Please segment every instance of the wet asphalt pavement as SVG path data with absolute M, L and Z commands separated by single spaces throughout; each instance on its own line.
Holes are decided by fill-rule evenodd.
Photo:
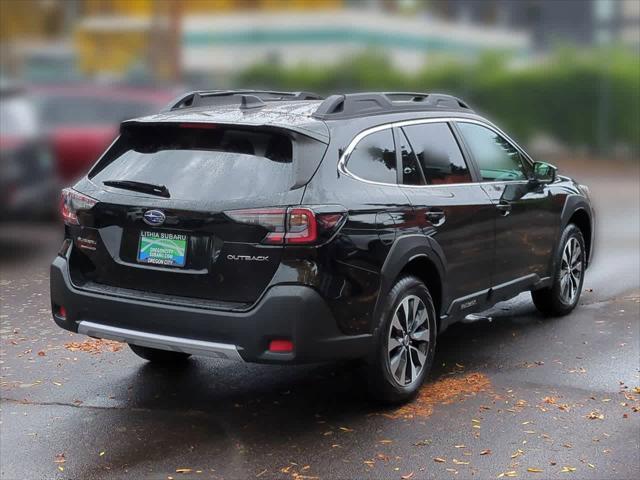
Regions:
M 640 200 L 638 176 L 606 182 L 590 181 L 599 209 L 597 254 L 588 272 L 580 307 L 563 319 L 543 319 L 535 310 L 527 293 L 497 306 L 492 313 L 494 321 L 454 327 L 439 339 L 435 367 L 418 400 L 402 409 L 384 409 L 367 401 L 359 369 L 353 364 L 282 367 L 227 363 L 209 359 L 192 359 L 184 368 L 164 369 L 150 366 L 125 348 L 94 353 L 68 350 L 64 344 L 87 339 L 59 329 L 50 318 L 48 292 L 48 265 L 60 243 L 60 227 L 49 225 L 0 225 L 0 369 L 1 377 L 0 472 L 1 479 L 187 478 L 264 479 L 320 479 L 523 478 L 628 479 L 640 477 Z

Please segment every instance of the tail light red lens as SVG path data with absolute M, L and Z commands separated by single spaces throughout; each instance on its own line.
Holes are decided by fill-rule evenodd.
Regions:
M 252 225 L 260 226 L 268 230 L 268 232 L 263 240 L 264 244 L 282 244 L 285 233 L 285 226 L 286 208 L 267 208 L 265 209 L 249 209 L 229 211 L 225 213 L 228 217 L 237 222 Z
M 291 208 L 288 212 L 288 218 L 287 231 L 285 235 L 285 239 L 286 243 L 295 244 L 303 244 L 314 243 L 317 239 L 317 224 L 314 212 L 307 208 Z
M 249 209 L 229 211 L 224 213 L 235 222 L 260 226 L 268 230 L 268 232 L 261 242 L 264 244 L 283 244 L 304 245 L 317 244 L 331 237 L 342 224 L 346 216 L 346 211 L 334 212 L 324 212 L 328 207 L 313 207 L 292 207 L 287 209 L 283 208 Z
M 89 210 L 98 203 L 97 200 L 82 194 L 70 188 L 66 188 L 62 190 L 61 207 L 61 215 L 65 223 L 69 225 L 79 225 L 78 212 L 82 210 Z

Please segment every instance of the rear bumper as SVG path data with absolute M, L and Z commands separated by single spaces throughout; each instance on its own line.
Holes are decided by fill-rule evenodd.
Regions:
M 362 357 L 367 354 L 371 339 L 370 335 L 347 336 L 340 331 L 326 303 L 314 289 L 303 285 L 278 285 L 271 287 L 253 308 L 244 312 L 223 311 L 155 303 L 149 301 L 105 295 L 78 289 L 70 281 L 67 260 L 57 256 L 52 264 L 50 274 L 51 299 L 54 320 L 61 327 L 71 331 L 96 337 L 113 339 L 150 347 L 216 357 L 263 363 L 298 363 Z M 291 339 L 294 344 L 294 351 L 289 353 L 268 352 L 268 344 L 273 339 Z M 66 309 L 65 319 L 55 313 L 61 305 Z

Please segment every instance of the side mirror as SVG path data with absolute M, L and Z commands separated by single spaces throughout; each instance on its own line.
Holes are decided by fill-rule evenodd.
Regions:
M 531 180 L 535 183 L 540 184 L 547 184 L 552 183 L 555 181 L 557 174 L 557 168 L 553 165 L 543 162 L 535 162 L 533 166 L 533 176 Z

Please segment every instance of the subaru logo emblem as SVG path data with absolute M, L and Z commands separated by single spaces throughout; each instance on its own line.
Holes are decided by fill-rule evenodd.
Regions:
M 144 222 L 152 226 L 158 226 L 162 225 L 165 221 L 166 217 L 162 211 L 158 210 L 149 210 L 144 213 L 143 218 Z

